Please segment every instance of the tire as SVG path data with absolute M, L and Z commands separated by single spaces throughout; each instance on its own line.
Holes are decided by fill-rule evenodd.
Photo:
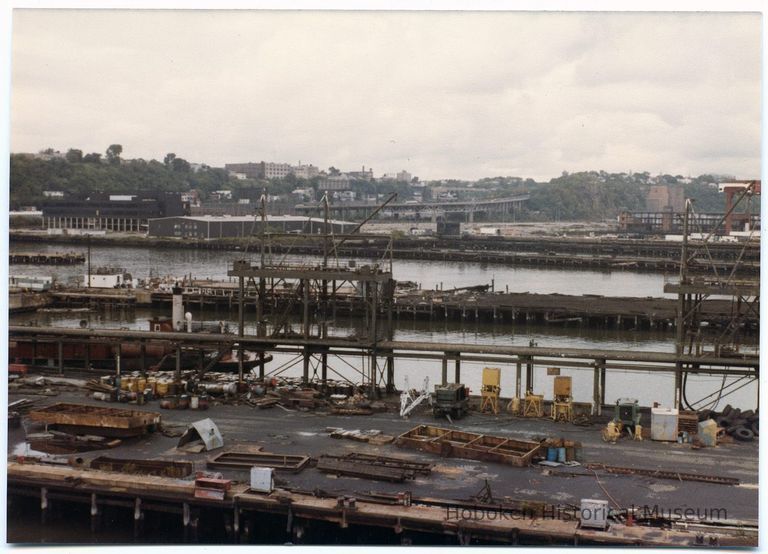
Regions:
M 715 415 L 714 414 L 711 410 L 704 410 L 698 413 L 698 421 L 700 422 L 705 421 L 711 417 Z
M 751 423 L 750 428 L 750 429 L 755 437 L 759 437 L 759 421 L 755 421 Z
M 751 430 L 744 427 L 739 427 L 734 433 L 733 435 L 735 439 L 744 442 L 750 442 L 754 440 L 754 435 Z
M 733 409 L 731 405 L 729 404 L 722 410 L 721 415 L 724 416 L 728 416 Z
M 738 426 L 734 425 L 732 425 L 726 428 L 726 434 L 733 436 L 737 430 L 744 428 L 740 425 Z
M 730 420 L 726 417 L 721 415 L 717 417 L 715 421 L 719 427 L 724 427 L 726 428 L 731 426 Z
M 745 418 L 739 417 L 732 417 L 730 418 L 731 422 L 731 426 L 745 426 L 748 422 L 749 421 Z
M 740 416 L 742 418 L 749 420 L 754 416 L 754 411 L 752 410 L 748 410 L 741 413 Z
M 728 417 L 732 419 L 741 418 L 741 410 L 737 408 L 735 408 L 731 410 L 731 411 L 728 415 Z

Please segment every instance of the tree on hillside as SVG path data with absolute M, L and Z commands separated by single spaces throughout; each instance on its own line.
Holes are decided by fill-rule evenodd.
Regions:
M 83 158 L 83 162 L 88 163 L 100 163 L 101 159 L 101 154 L 97 153 L 88 153 L 90 154 L 86 154 Z
M 83 161 L 83 155 L 82 150 L 78 149 L 69 149 L 65 156 L 66 160 L 70 163 L 79 163 Z
M 119 144 L 112 144 L 107 148 L 106 153 L 106 158 L 109 163 L 116 164 L 120 164 L 120 156 L 124 148 Z
M 187 161 L 182 158 L 174 157 L 171 163 L 171 167 L 174 172 L 180 172 L 187 173 L 191 170 L 191 166 Z
M 164 158 L 164 164 L 169 167 L 171 166 L 176 156 L 174 153 L 168 153 Z

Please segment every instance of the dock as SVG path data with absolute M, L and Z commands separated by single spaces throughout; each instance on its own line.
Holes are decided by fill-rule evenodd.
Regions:
M 545 420 L 471 413 L 457 429 L 527 440 L 549 434 L 582 441 L 585 462 L 612 460 L 620 453 L 624 464 L 705 474 L 716 471 L 725 476 L 739 476 L 745 486 L 695 482 L 665 481 L 665 487 L 649 488 L 647 476 L 600 473 L 577 468 L 520 467 L 402 449 L 393 444 L 377 445 L 331 439 L 325 429 L 353 425 L 379 429 L 390 435 L 402 435 L 415 425 L 433 423 L 431 416 L 415 415 L 408 422 L 389 412 L 361 418 L 271 410 L 267 412 L 220 404 L 206 412 L 224 433 L 224 450 L 255 445 L 274 453 L 318 459 L 326 454 L 343 455 L 349 452 L 406 459 L 413 464 L 433 464 L 431 474 L 398 484 L 348 476 L 330 477 L 310 465 L 297 472 L 279 472 L 272 492 L 249 491 L 247 470 L 218 468 L 225 479 L 235 480 L 222 498 L 204 498 L 195 494 L 195 479 L 133 475 L 88 467 L 102 453 L 81 453 L 74 464 L 55 465 L 15 459 L 8 463 L 8 489 L 12 504 L 49 526 L 68 513 L 90 520 L 95 534 L 107 523 L 125 530 L 125 540 L 141 543 L 157 540 L 150 530 L 161 524 L 172 532 L 176 542 L 216 541 L 234 543 L 348 544 L 364 534 L 367 544 L 464 544 L 694 546 L 753 546 L 757 544 L 757 445 L 738 444 L 698 451 L 696 456 L 685 455 L 690 445 L 649 442 L 612 445 L 601 442 L 597 427 L 564 426 Z M 192 464 L 198 472 L 223 450 L 193 454 L 176 447 L 177 439 L 154 433 L 141 439 L 141 445 L 128 441 L 110 451 L 110 459 L 132 458 Z M 635 513 L 637 522 L 613 521 L 605 531 L 580 526 L 576 507 L 582 498 L 603 496 L 600 486 L 609 491 L 620 513 Z M 202 417 L 190 410 L 163 412 L 163 418 L 181 426 Z M 670 516 L 683 499 L 694 516 Z M 9 436 L 9 446 L 24 438 L 17 429 Z M 492 496 L 479 496 L 485 482 Z M 153 406 L 131 408 L 152 412 Z
M 86 260 L 86 256 L 81 253 L 72 252 L 64 253 L 19 252 L 9 252 L 9 263 L 12 265 L 20 264 L 29 265 L 73 265 L 84 264 Z

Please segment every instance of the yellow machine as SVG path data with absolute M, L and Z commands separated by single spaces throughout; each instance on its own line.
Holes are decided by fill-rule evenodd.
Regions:
M 558 376 L 554 378 L 554 398 L 552 406 L 552 419 L 555 421 L 561 421 L 569 423 L 573 421 L 572 377 L 568 376 Z
M 498 414 L 498 403 L 500 392 L 500 376 L 501 370 L 498 368 L 489 368 L 487 367 L 483 369 L 481 395 L 482 400 L 481 405 L 481 412 L 488 410 L 492 411 L 494 414 Z
M 614 443 L 620 438 L 622 431 L 623 426 L 621 422 L 609 421 L 605 428 L 603 429 L 602 434 L 602 440 L 605 442 L 609 442 Z
M 532 391 L 528 391 L 526 394 L 523 415 L 525 417 L 543 417 L 543 395 L 537 395 L 532 393 Z

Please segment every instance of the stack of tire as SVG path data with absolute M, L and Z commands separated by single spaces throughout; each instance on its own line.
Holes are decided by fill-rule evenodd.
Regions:
M 729 404 L 719 413 L 714 411 L 706 410 L 700 411 L 698 417 L 699 421 L 704 421 L 711 418 L 715 420 L 718 426 L 724 429 L 726 433 L 735 439 L 744 442 L 750 442 L 759 436 L 759 415 L 757 411 L 751 410 L 742 411 L 738 408 L 734 408 Z

